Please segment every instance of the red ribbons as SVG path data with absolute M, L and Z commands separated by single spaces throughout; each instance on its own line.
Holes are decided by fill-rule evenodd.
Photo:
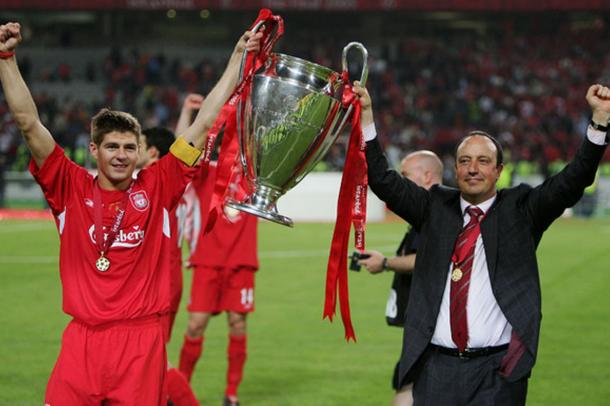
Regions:
M 356 340 L 350 316 L 347 265 L 349 234 L 352 223 L 354 227 L 355 237 L 355 245 L 358 250 L 363 250 L 365 246 L 366 200 L 368 183 L 367 176 L 367 166 L 365 154 L 366 145 L 363 139 L 360 122 L 360 114 L 361 110 L 360 101 L 353 92 L 346 72 L 343 72 L 343 80 L 345 84 L 343 96 L 343 103 L 344 107 L 351 105 L 353 109 L 352 126 L 337 205 L 337 217 L 331 247 L 327 270 L 325 303 L 323 317 L 332 320 L 335 313 L 337 290 L 339 294 L 339 302 L 342 320 L 344 325 L 346 340 Z
M 127 208 L 127 203 L 133 187 L 133 182 L 131 182 L 127 190 L 123 192 L 121 202 L 111 228 L 104 239 L 103 222 L 103 206 L 101 194 L 101 189 L 99 185 L 99 179 L 96 179 L 93 190 L 94 206 L 94 214 L 96 246 L 101 257 L 105 257 L 110 249 L 115 240 Z
M 254 74 L 260 67 L 264 65 L 275 43 L 284 32 L 283 21 L 280 16 L 274 16 L 270 9 L 261 9 L 256 21 L 251 25 L 250 30 L 257 28 L 262 29 L 261 49 L 258 54 L 248 53 L 243 69 L 243 77 L 230 99 L 223 107 L 208 135 L 208 140 L 202 164 L 202 170 L 207 170 L 215 141 L 220 130 L 224 127 L 224 132 L 216 175 L 216 180 L 213 193 L 211 197 L 210 211 L 204 233 L 211 231 L 215 224 L 217 217 L 221 213 L 229 183 L 233 172 L 234 165 L 238 165 L 236 158 L 238 153 L 237 126 L 237 103 L 245 103 L 251 90 L 251 85 Z M 238 122 L 243 126 L 244 120 L 243 114 Z M 272 35 L 275 26 L 277 26 L 276 33 Z M 263 27 L 256 27 L 263 23 Z

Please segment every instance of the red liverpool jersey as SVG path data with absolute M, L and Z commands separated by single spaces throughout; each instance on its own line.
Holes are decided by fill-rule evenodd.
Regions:
M 169 308 L 170 255 L 162 255 L 170 251 L 171 238 L 170 213 L 177 203 L 186 185 L 192 178 L 193 170 L 185 165 L 172 154 L 168 154 L 153 165 L 139 172 L 133 183 L 127 200 L 125 213 L 115 240 L 106 256 L 110 262 L 110 269 L 101 273 L 96 267 L 96 261 L 100 255 L 95 241 L 94 208 L 93 192 L 96 181 L 86 170 L 66 158 L 61 148 L 57 146 L 40 169 L 33 160 L 29 168 L 42 189 L 55 217 L 60 239 L 59 267 L 63 290 L 63 311 L 89 325 L 98 325 L 111 321 L 132 319 L 167 312 Z M 125 191 L 102 191 L 104 239 L 114 222 Z
M 191 242 L 191 255 L 189 261 L 192 265 L 215 267 L 250 267 L 258 269 L 257 245 L 257 217 L 225 206 L 222 215 L 218 216 L 214 228 L 206 235 L 202 234 L 207 222 L 216 174 L 216 166 L 213 162 L 206 173 L 198 172 L 192 183 L 195 193 L 192 223 L 192 231 L 195 237 Z M 241 178 L 237 172 L 232 178 L 229 187 L 229 196 L 240 200 L 244 197 L 240 187 Z

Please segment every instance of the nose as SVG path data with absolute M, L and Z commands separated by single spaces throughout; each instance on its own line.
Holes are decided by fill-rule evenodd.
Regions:
M 474 174 L 478 173 L 478 162 L 477 164 L 476 160 L 473 160 L 469 163 L 468 167 L 468 171 L 470 174 Z
M 126 149 L 124 147 L 120 147 L 119 149 L 118 147 L 117 158 L 120 159 L 126 159 L 127 157 Z

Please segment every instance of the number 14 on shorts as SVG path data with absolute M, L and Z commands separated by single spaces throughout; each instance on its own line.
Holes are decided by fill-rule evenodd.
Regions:
M 241 294 L 241 304 L 246 307 L 252 307 L 254 303 L 254 293 L 253 288 L 244 288 L 240 290 Z

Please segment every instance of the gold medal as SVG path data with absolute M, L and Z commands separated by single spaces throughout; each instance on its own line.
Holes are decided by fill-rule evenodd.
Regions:
M 101 272 L 105 272 L 109 269 L 110 265 L 110 261 L 104 256 L 102 255 L 97 259 L 96 264 L 96 268 Z
M 462 278 L 463 274 L 462 270 L 460 268 L 456 268 L 452 270 L 451 278 L 453 282 L 457 282 Z

